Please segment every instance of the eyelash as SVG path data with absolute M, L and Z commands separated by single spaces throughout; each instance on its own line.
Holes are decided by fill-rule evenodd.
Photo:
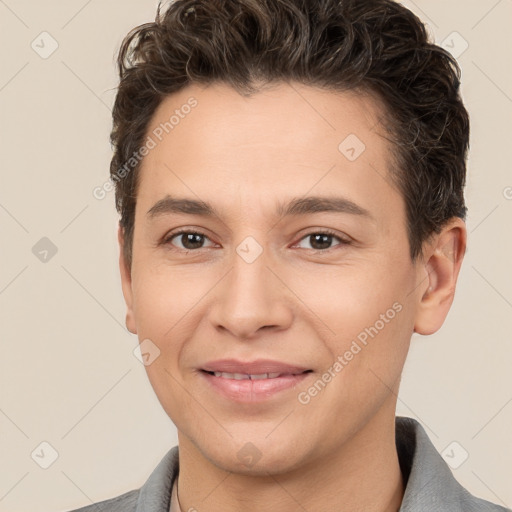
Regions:
M 172 246 L 171 241 L 180 235 L 185 234 L 193 234 L 202 236 L 209 240 L 209 237 L 204 233 L 200 231 L 183 229 L 171 233 L 162 240 L 161 245 L 171 245 L 173 250 L 181 251 L 186 253 L 198 251 L 202 249 L 206 249 L 208 247 L 203 247 L 196 249 L 183 249 Z M 331 236 L 339 241 L 341 246 L 351 245 L 351 240 L 342 238 L 334 232 L 328 229 L 325 229 L 321 231 L 312 231 L 303 235 L 297 243 L 312 235 L 324 235 Z M 315 254 L 320 253 L 327 253 L 336 248 L 336 246 L 325 249 L 305 249 Z

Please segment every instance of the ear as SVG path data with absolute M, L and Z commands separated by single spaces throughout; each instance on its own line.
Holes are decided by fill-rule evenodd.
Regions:
M 124 232 L 120 224 L 118 230 L 118 239 L 120 251 L 119 258 L 119 263 L 121 278 L 122 290 L 127 308 L 126 319 L 126 326 L 129 331 L 134 334 L 137 334 L 134 312 L 133 311 L 133 295 L 132 288 L 131 271 L 124 257 Z
M 421 297 L 418 306 L 415 320 L 414 331 L 423 335 L 429 335 L 435 333 L 443 324 L 453 301 L 458 276 L 466 249 L 467 233 L 464 221 L 459 218 L 451 218 L 440 233 L 434 235 L 425 245 L 423 252 L 423 257 L 420 264 L 420 279 L 424 280 L 420 288 Z

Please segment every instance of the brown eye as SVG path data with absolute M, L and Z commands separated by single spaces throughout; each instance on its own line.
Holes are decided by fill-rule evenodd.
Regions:
M 340 243 L 335 245 L 346 245 L 350 243 L 348 240 L 343 239 L 335 234 L 330 232 L 311 232 L 303 237 L 299 243 L 299 247 L 302 241 L 308 241 L 311 247 L 301 247 L 306 249 L 322 251 L 327 251 L 335 247 L 332 244 L 334 239 L 339 241 Z
M 203 248 L 205 240 L 209 240 L 207 236 L 202 233 L 197 232 L 193 231 L 180 231 L 171 235 L 166 239 L 164 243 L 171 244 L 180 249 L 187 250 L 192 250 L 199 249 Z M 173 242 L 173 240 L 177 240 L 181 242 L 181 246 Z
M 333 236 L 325 234 L 313 234 L 308 236 L 313 249 L 329 249 L 332 242 Z

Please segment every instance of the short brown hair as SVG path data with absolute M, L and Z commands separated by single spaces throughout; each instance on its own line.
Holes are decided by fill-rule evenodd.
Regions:
M 415 259 L 421 252 L 422 244 L 431 234 L 439 232 L 449 218 L 466 216 L 463 191 L 466 175 L 466 160 L 469 143 L 469 118 L 460 96 L 460 68 L 450 54 L 430 41 L 423 23 L 408 9 L 393 0 L 174 0 L 163 13 L 159 7 L 155 21 L 135 28 L 125 37 L 118 55 L 120 82 L 114 105 L 111 139 L 114 151 L 109 172 L 116 185 L 116 204 L 125 238 L 124 257 L 130 267 L 131 262 L 137 186 L 138 164 L 120 180 L 119 171 L 143 144 L 150 120 L 163 98 L 193 83 L 204 84 L 222 81 L 246 96 L 258 92 L 264 83 L 293 81 L 334 91 L 359 90 L 376 94 L 386 108 L 389 139 L 392 143 L 395 166 L 391 174 L 405 201 L 411 259 Z

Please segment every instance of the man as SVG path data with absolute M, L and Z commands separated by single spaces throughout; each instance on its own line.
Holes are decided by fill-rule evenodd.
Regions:
M 320 511 L 410 512 L 506 510 L 469 494 L 456 481 L 416 420 L 394 417 L 400 378 L 413 333 L 428 335 L 440 329 L 451 306 L 466 245 L 464 188 L 469 131 L 468 117 L 459 94 L 459 70 L 453 58 L 428 40 L 423 24 L 400 4 L 387 0 L 177 0 L 153 22 L 134 29 L 123 42 L 119 57 L 120 83 L 114 109 L 112 180 L 116 183 L 122 285 L 127 307 L 126 324 L 145 350 L 148 377 L 165 411 L 177 427 L 179 446 L 170 450 L 142 488 L 80 510 L 157 512 Z

